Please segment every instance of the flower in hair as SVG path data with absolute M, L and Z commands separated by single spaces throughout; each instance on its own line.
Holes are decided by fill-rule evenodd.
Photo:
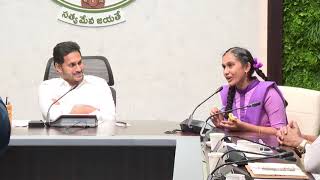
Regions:
M 253 65 L 254 69 L 259 69 L 264 65 L 257 59 L 259 58 L 253 58 Z

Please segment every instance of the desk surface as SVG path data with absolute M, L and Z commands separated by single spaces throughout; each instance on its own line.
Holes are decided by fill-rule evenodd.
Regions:
M 107 145 L 142 146 L 146 145 L 155 146 L 163 146 L 167 145 L 174 146 L 176 145 L 175 139 L 195 139 L 200 142 L 198 136 L 178 136 L 175 134 L 165 134 L 165 131 L 171 130 L 177 128 L 178 124 L 177 122 L 163 121 L 158 121 L 154 122 L 150 121 L 131 121 L 129 127 L 116 127 L 112 129 L 104 124 L 100 124 L 97 128 L 38 128 L 16 127 L 12 128 L 12 133 L 9 146 L 21 146 L 31 145 L 35 146 L 40 145 L 60 145 L 64 146 L 67 145 L 71 146 L 82 145 Z
M 175 154 L 173 179 L 178 180 L 194 180 L 203 180 L 203 161 L 200 140 L 199 136 L 184 136 L 170 135 L 163 133 L 166 131 L 178 128 L 179 123 L 167 121 L 130 121 L 130 127 L 117 127 L 111 130 L 103 124 L 97 128 L 36 128 L 18 127 L 12 128 L 12 134 L 9 146 L 13 147 L 26 146 L 175 146 L 176 150 Z M 110 132 L 114 133 L 116 136 L 110 136 Z
M 48 135 L 53 136 L 51 135 L 78 136 L 99 136 L 122 135 L 164 135 L 171 136 L 164 133 L 165 131 L 179 128 L 179 123 L 170 121 L 154 121 L 139 120 L 135 121 L 129 121 L 130 127 L 120 127 L 110 128 L 109 124 L 103 123 L 99 124 L 98 128 L 38 128 L 16 127 L 12 128 L 12 137 L 19 136 L 27 136 L 42 135 L 40 136 Z
M 176 153 L 174 171 L 174 179 L 178 180 L 181 179 L 203 179 L 202 158 L 202 154 L 199 136 L 192 136 L 181 133 L 177 135 L 169 135 L 163 132 L 179 128 L 179 122 L 163 121 L 130 121 L 130 127 L 117 127 L 111 130 L 107 128 L 103 124 L 97 128 L 48 128 L 31 128 L 21 127 L 13 128 L 11 137 L 10 146 L 26 146 L 30 145 L 35 146 L 60 146 L 98 146 L 96 145 L 106 146 L 176 146 Z M 253 140 L 262 139 L 267 144 L 273 146 L 278 146 L 275 136 L 266 135 L 254 133 L 233 132 L 225 134 L 230 135 L 236 135 Z M 116 136 L 110 136 L 111 131 Z M 297 164 L 301 166 L 300 160 Z

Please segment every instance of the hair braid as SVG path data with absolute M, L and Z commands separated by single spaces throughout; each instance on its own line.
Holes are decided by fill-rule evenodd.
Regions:
M 233 103 L 236 91 L 236 90 L 235 86 L 230 86 L 228 92 L 227 98 L 227 102 L 226 106 L 225 111 L 231 110 L 233 107 Z M 224 115 L 224 118 L 228 119 L 228 116 L 226 112 Z
M 268 81 L 269 78 L 262 72 L 263 71 L 259 69 L 255 69 L 255 71 L 263 80 Z
M 260 77 L 266 81 L 270 80 L 269 79 L 262 71 L 262 70 L 259 69 L 255 69 L 255 71 Z M 286 108 L 288 104 L 289 103 L 285 100 L 287 99 L 284 99 L 284 104 Z

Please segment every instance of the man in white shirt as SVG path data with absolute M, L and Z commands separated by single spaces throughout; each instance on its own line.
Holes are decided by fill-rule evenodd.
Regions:
M 297 151 L 301 154 L 305 154 L 304 159 L 304 163 L 305 169 L 307 172 L 316 173 L 320 173 L 320 159 L 318 156 L 318 152 L 320 149 L 320 136 L 303 135 L 300 130 L 296 121 L 291 121 L 287 126 L 280 129 L 277 133 L 277 138 L 280 144 L 296 148 Z
M 39 88 L 39 102 L 42 115 L 44 119 L 52 121 L 57 119 L 60 115 L 69 114 L 92 114 L 97 115 L 98 120 L 108 121 L 114 124 L 115 120 L 115 106 L 110 89 L 107 83 L 104 79 L 94 76 L 83 74 L 84 66 L 82 59 L 79 45 L 77 43 L 68 41 L 69 42 L 63 42 L 56 45 L 53 50 L 53 59 L 56 70 L 59 74 L 61 78 L 55 78 L 42 82 Z

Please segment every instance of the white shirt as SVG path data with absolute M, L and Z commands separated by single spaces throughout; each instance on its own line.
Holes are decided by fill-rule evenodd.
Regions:
M 51 121 L 57 119 L 61 115 L 69 114 L 72 109 L 74 105 L 89 105 L 99 109 L 89 114 L 93 114 L 97 116 L 98 120 L 115 122 L 115 105 L 112 96 L 110 88 L 105 80 L 101 78 L 94 76 L 88 75 L 84 75 L 84 79 L 75 89 L 71 91 L 63 97 L 57 103 L 52 106 L 49 113 L 49 117 Z M 55 78 L 45 81 L 43 81 L 39 87 L 39 103 L 41 112 L 44 120 L 47 120 L 48 109 L 53 102 L 53 99 L 57 99 L 67 92 L 72 88 L 64 79 L 60 78 Z
M 320 158 L 317 156 L 319 156 L 320 144 L 320 135 L 311 145 L 309 144 L 306 145 L 306 152 L 304 158 L 304 163 L 305 169 L 307 172 L 316 173 L 320 173 Z

